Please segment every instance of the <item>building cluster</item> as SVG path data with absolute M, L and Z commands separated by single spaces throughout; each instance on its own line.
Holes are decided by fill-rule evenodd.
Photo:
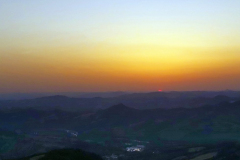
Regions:
M 103 156 L 104 160 L 116 160 L 120 157 L 124 157 L 124 155 L 122 154 L 118 156 L 118 155 L 113 154 L 109 156 L 104 156 L 104 158 Z
M 78 136 L 78 132 L 69 130 L 66 130 L 67 133 L 74 137 L 77 137 Z
M 145 146 L 143 145 L 136 145 L 138 146 L 128 147 L 125 149 L 129 152 L 140 152 L 144 150 Z

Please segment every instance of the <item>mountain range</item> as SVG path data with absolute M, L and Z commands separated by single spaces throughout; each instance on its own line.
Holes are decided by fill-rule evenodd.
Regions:
M 148 153 L 152 153 L 151 149 L 156 150 L 159 146 L 161 150 L 169 148 L 172 154 L 172 148 L 199 146 L 216 145 L 220 143 L 240 141 L 240 101 L 238 97 L 232 97 L 225 95 L 216 95 L 216 93 L 177 93 L 145 93 L 131 94 L 108 98 L 97 97 L 93 98 L 71 98 L 64 96 L 54 96 L 23 100 L 18 100 L 0 101 L 0 155 L 6 158 L 16 158 L 29 156 L 34 154 L 43 153 L 56 149 L 73 148 L 93 152 L 102 156 L 111 155 L 112 153 L 127 154 L 126 147 L 137 145 L 145 146 Z
M 128 106 L 138 109 L 149 109 L 162 108 L 166 109 L 177 108 L 194 108 L 209 104 L 209 105 L 213 105 L 217 104 L 221 102 L 232 101 L 240 100 L 240 92 L 153 92 L 151 93 L 139 93 L 127 94 L 113 97 L 103 98 L 105 97 L 82 98 L 71 98 L 66 96 L 58 95 L 38 98 L 21 100 L 4 100 L 0 101 L 0 110 L 15 108 L 32 108 L 42 110 L 50 110 L 57 109 L 74 112 L 77 111 L 96 111 L 100 109 L 105 109 L 109 107 L 119 103 L 123 103 Z

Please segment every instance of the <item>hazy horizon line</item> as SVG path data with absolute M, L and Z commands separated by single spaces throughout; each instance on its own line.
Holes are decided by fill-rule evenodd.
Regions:
M 11 92 L 1 93 L 0 91 L 0 95 L 7 94 L 55 94 L 62 93 L 60 94 L 67 93 L 83 93 L 81 94 L 90 93 L 121 93 L 119 92 L 128 93 L 144 93 L 161 92 L 228 92 L 226 91 L 233 92 L 240 92 L 240 90 L 224 89 L 226 90 L 164 90 L 160 91 L 156 90 L 144 91 L 120 91 L 122 90 L 116 91 L 64 91 L 50 92 L 52 91 L 46 92 Z

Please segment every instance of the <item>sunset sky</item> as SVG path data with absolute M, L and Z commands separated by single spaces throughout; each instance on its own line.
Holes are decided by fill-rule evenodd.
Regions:
M 240 90 L 240 0 L 100 0 L 0 0 L 0 93 L 30 92 L 72 92 L 113 91 L 156 91 L 160 90 L 167 91 L 212 90 Z

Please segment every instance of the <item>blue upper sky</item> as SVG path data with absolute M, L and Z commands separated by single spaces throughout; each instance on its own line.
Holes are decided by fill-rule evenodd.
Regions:
M 102 1 L 90 0 L 85 1 L 79 0 L 40 0 L 36 1 L 28 0 L 0 0 L 0 20 L 1 24 L 0 29 L 1 34 L 14 35 L 19 34 L 19 35 L 28 33 L 31 34 L 38 32 L 41 34 L 47 34 L 51 32 L 79 35 L 91 40 L 105 40 L 109 38 L 114 34 L 126 34 L 133 35 L 146 33 L 153 34 L 160 32 L 161 34 L 173 32 L 184 33 L 187 31 L 192 32 L 192 34 L 208 34 L 205 32 L 217 32 L 214 34 L 232 34 L 228 32 L 233 32 L 239 34 L 240 22 L 240 1 L 238 0 L 182 0 L 172 0 L 168 1 L 164 0 L 101 0 Z

